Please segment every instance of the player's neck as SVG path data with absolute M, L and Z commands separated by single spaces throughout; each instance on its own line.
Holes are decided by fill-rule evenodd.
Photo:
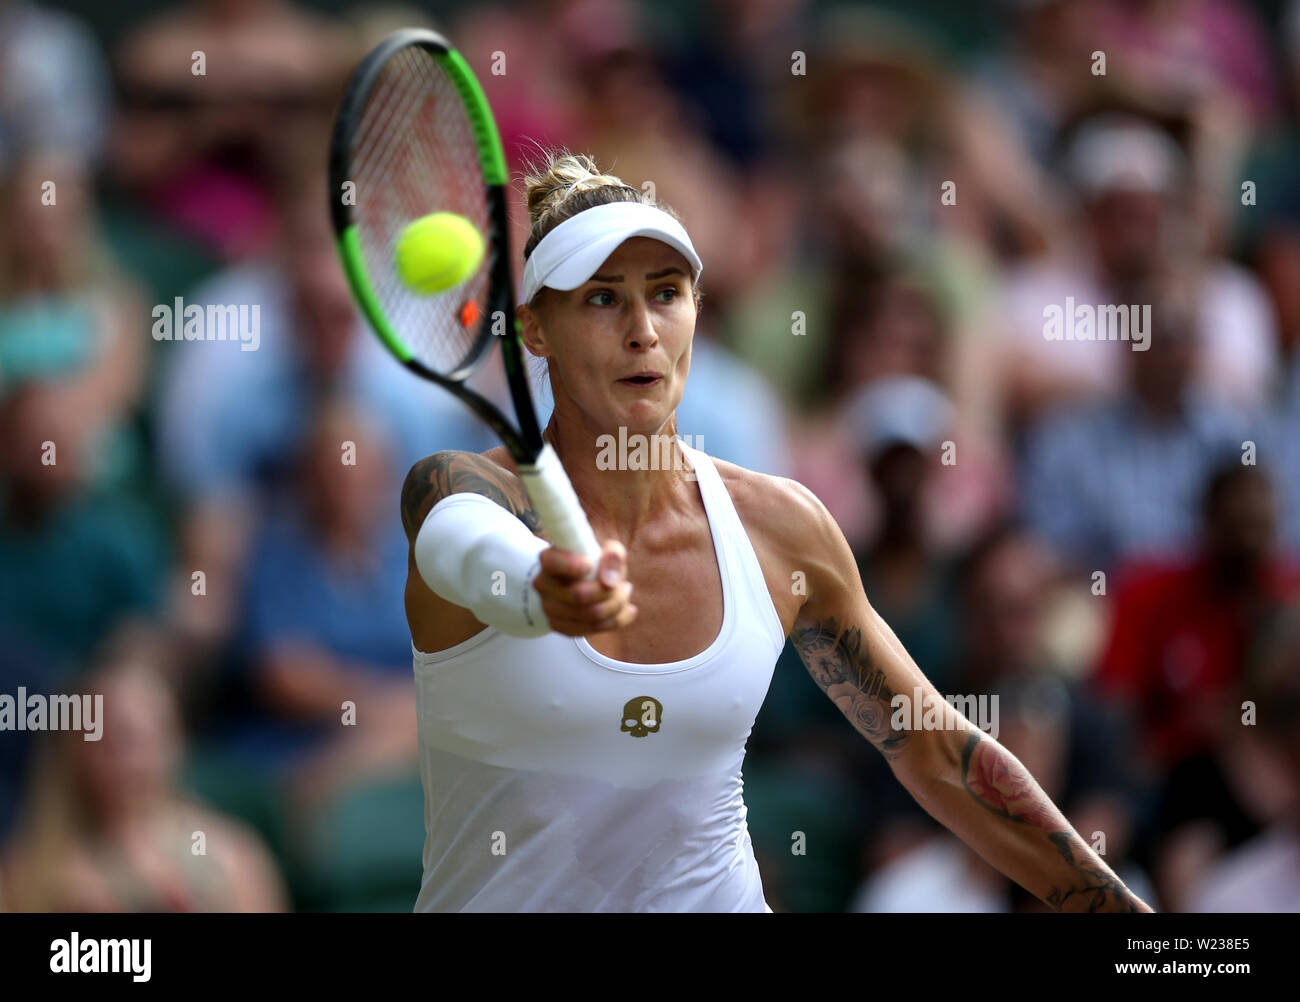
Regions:
M 667 514 L 693 497 L 693 486 L 686 478 L 692 471 L 677 439 L 675 415 L 671 416 L 656 435 L 639 435 L 623 429 L 599 435 L 583 427 L 563 422 L 554 413 L 543 435 L 558 454 L 598 536 L 612 532 L 624 541 L 638 530 Z

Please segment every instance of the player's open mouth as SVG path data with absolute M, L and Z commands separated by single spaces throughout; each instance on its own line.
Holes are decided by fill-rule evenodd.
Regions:
M 619 380 L 622 383 L 645 387 L 653 385 L 659 382 L 662 377 L 654 373 L 642 373 Z

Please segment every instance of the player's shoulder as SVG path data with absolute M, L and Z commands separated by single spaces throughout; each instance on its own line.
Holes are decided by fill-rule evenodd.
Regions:
M 502 446 L 479 453 L 456 450 L 441 450 L 415 462 L 406 475 L 401 494 L 401 516 L 409 538 L 418 531 L 432 507 L 442 498 L 461 492 L 482 494 L 518 515 L 529 510 L 517 473 L 517 468 L 508 450 Z
M 480 453 L 458 450 L 442 450 L 423 457 L 412 465 L 405 478 L 404 491 L 429 487 L 441 496 L 472 488 L 463 484 L 472 483 L 477 476 L 488 475 L 495 479 L 505 476 L 517 480 L 517 467 L 508 450 L 503 445 Z
M 774 569 L 768 580 L 790 583 L 792 570 L 805 573 L 808 597 L 824 593 L 830 596 L 843 595 L 846 588 L 851 590 L 860 580 L 853 552 L 837 521 L 814 491 L 796 479 L 761 473 L 715 459 L 715 466 L 732 499 L 738 515 L 762 565 Z
M 508 450 L 503 446 L 498 446 L 480 453 L 461 450 L 441 450 L 417 460 L 411 467 L 407 475 L 408 479 L 422 477 L 437 471 L 455 468 L 480 469 L 489 464 L 505 469 L 513 474 L 517 469 Z
M 837 526 L 825 505 L 810 488 L 795 479 L 763 473 L 715 457 L 711 458 L 748 533 L 759 533 L 766 540 L 797 550 L 815 544 Z

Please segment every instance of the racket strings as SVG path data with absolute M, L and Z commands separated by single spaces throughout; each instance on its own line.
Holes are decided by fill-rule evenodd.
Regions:
M 385 315 L 422 364 L 446 374 L 460 367 L 474 351 L 483 332 L 479 319 L 487 312 L 489 280 L 498 250 L 492 236 L 489 209 L 473 128 L 453 82 L 429 51 L 412 45 L 389 60 L 371 89 L 353 142 L 352 163 L 357 192 L 356 221 L 361 248 L 374 290 Z M 455 212 L 469 220 L 486 239 L 484 259 L 476 273 L 460 285 L 437 295 L 413 293 L 400 279 L 394 258 L 397 241 L 406 225 L 432 212 Z
M 446 158 L 443 151 L 472 149 L 472 135 L 452 86 L 436 62 L 422 50 L 407 50 L 394 65 L 390 104 L 392 113 L 384 116 L 388 141 L 380 167 L 386 186 L 397 196 L 398 218 L 386 226 L 388 241 L 380 241 L 378 251 L 387 255 L 386 242 L 394 244 L 402 226 L 429 211 L 457 211 L 485 229 L 486 210 L 475 162 L 458 172 L 454 158 Z M 459 307 L 477 291 L 470 288 L 432 298 L 409 294 L 391 267 L 385 270 L 385 294 L 390 298 L 396 323 L 419 344 L 411 346 L 438 368 L 451 369 L 467 355 L 478 333 L 460 323 Z M 451 110 L 454 114 L 437 114 L 438 109 Z

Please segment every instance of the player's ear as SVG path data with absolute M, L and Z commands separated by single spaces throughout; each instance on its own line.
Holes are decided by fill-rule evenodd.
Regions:
M 541 325 L 541 321 L 537 311 L 526 305 L 522 304 L 516 307 L 516 316 L 520 325 L 520 334 L 522 342 L 533 355 L 539 357 L 549 357 L 550 351 L 546 344 Z

